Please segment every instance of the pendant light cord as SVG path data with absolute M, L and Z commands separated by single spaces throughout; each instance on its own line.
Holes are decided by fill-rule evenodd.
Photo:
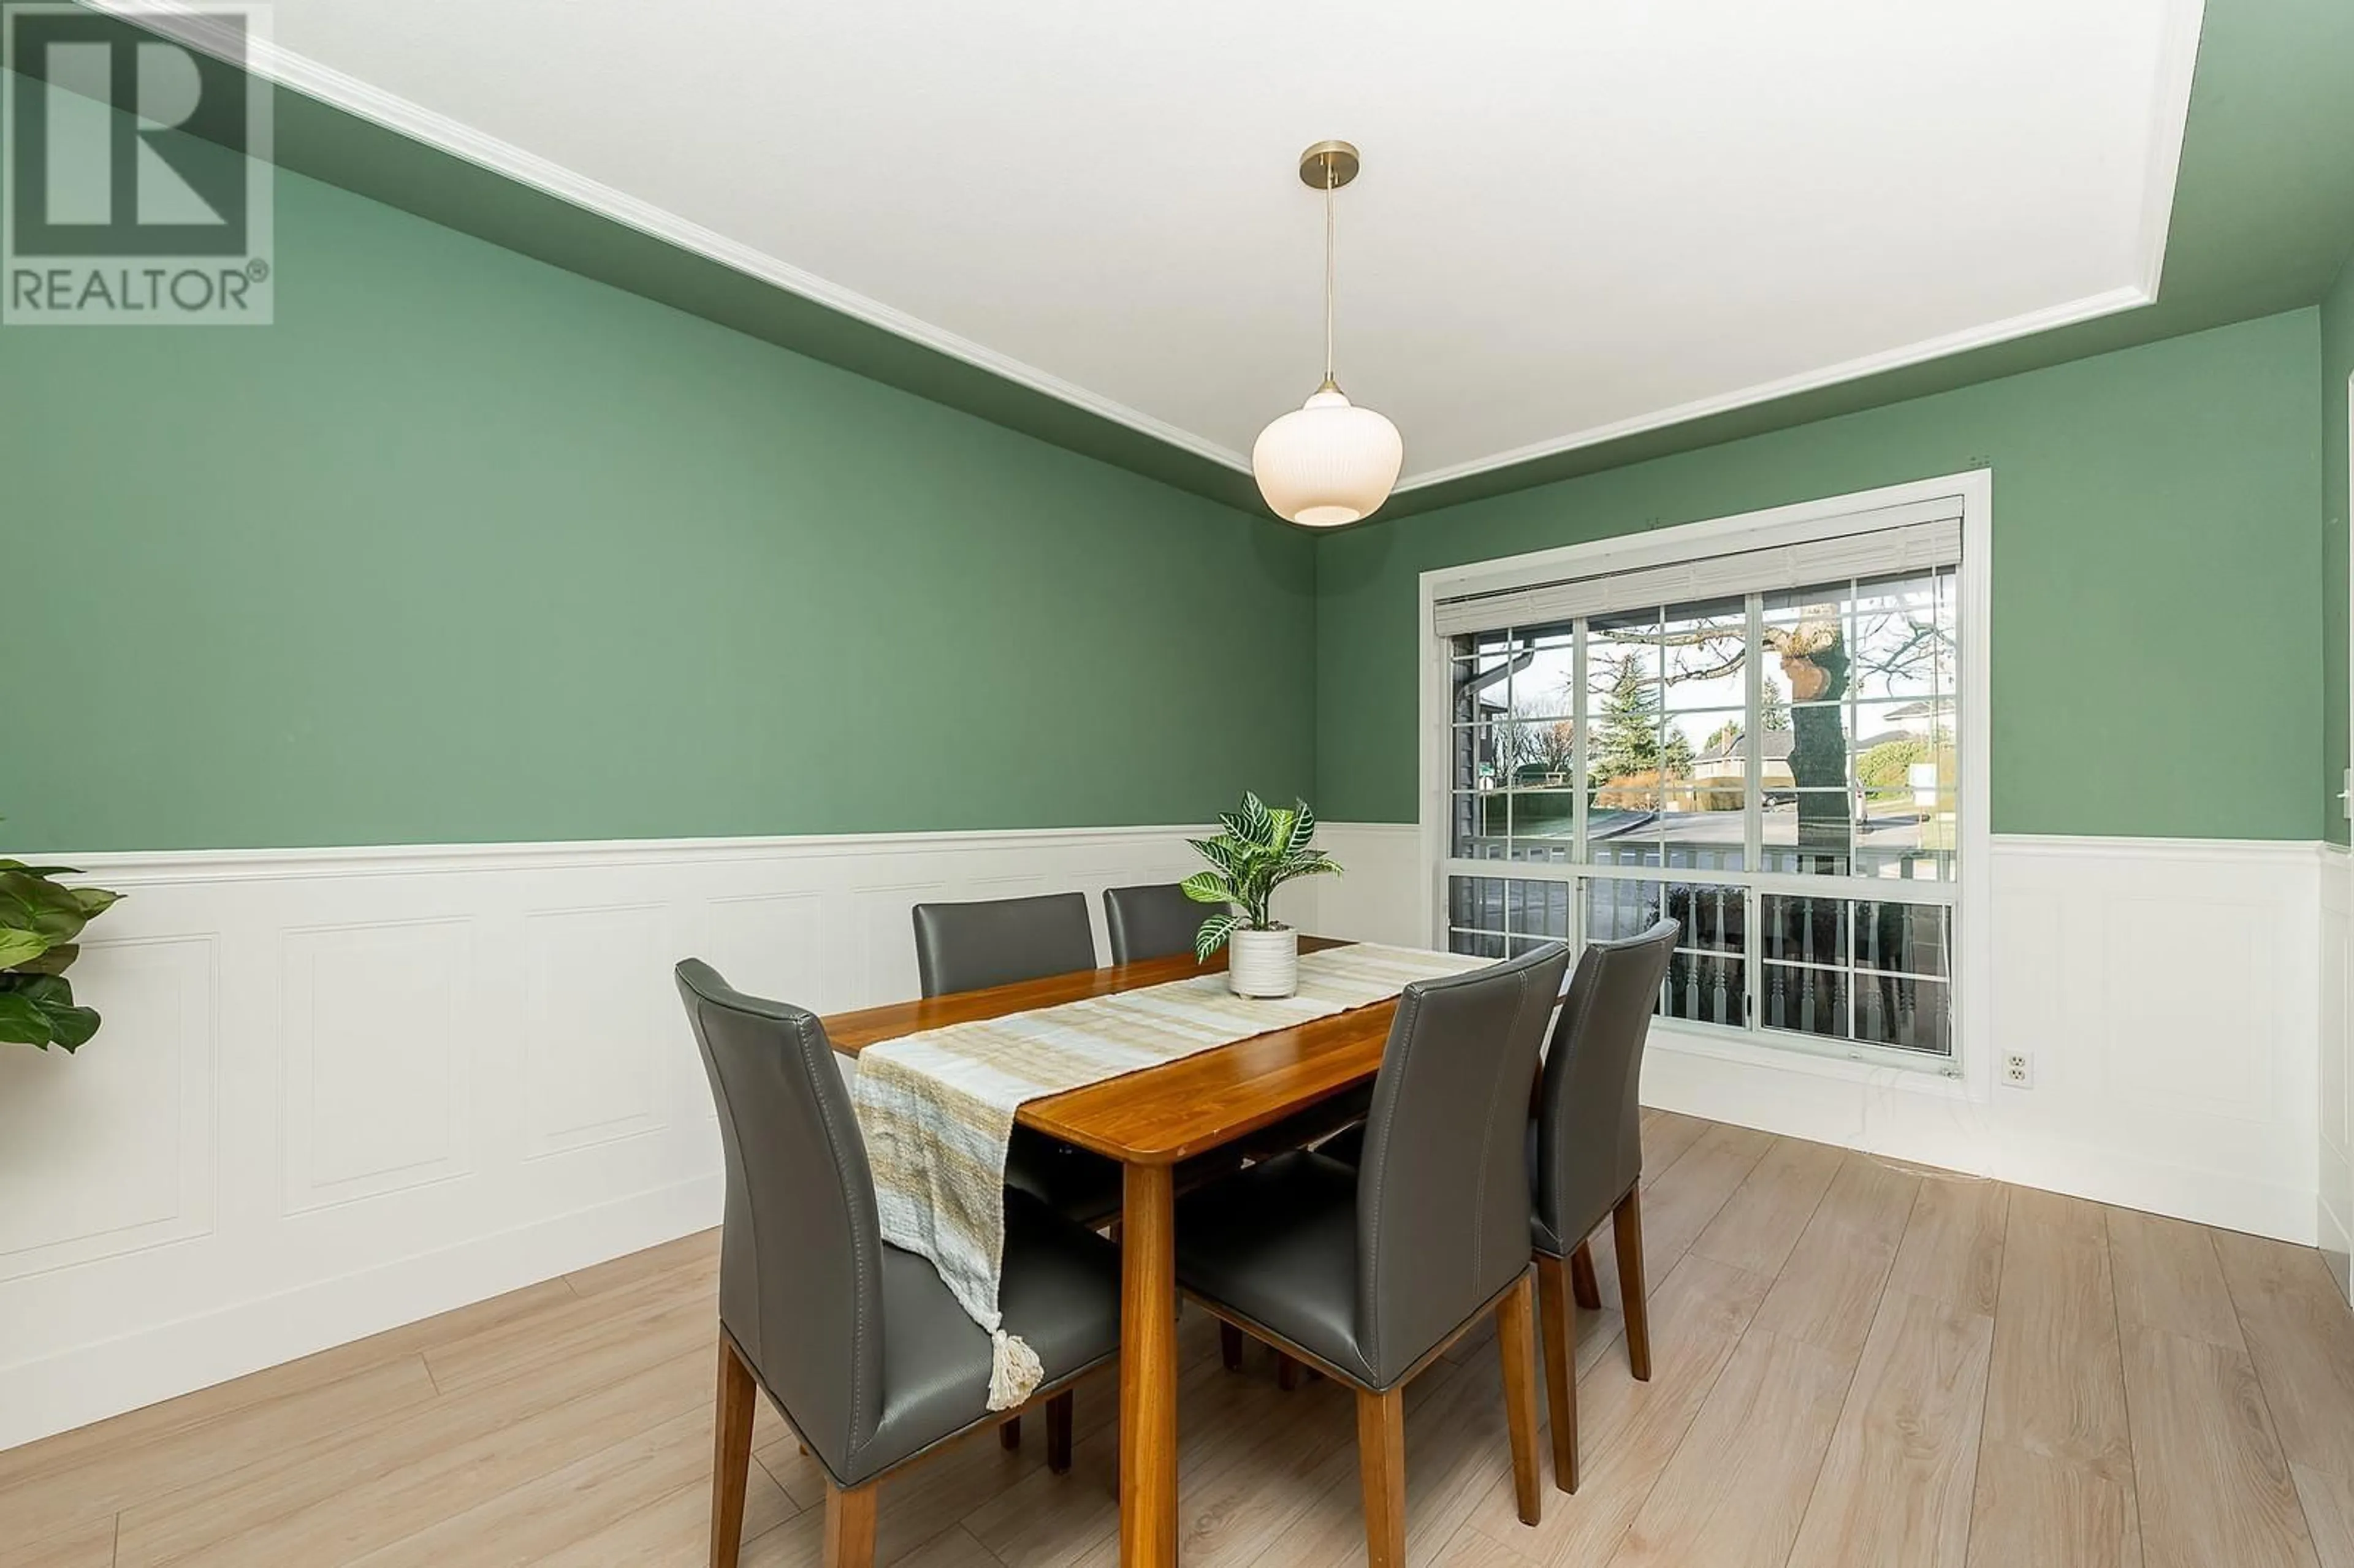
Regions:
M 1326 251 L 1325 285 L 1325 386 L 1336 387 L 1333 371 L 1333 303 L 1335 271 L 1335 186 L 1333 163 L 1328 155 L 1324 165 L 1327 177 L 1325 207 Z

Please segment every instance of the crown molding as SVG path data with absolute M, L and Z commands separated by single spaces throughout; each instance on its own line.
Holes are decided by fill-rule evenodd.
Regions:
M 205 13 L 178 7 L 163 14 L 143 0 L 84 0 L 95 9 L 130 23 L 154 27 L 191 47 L 236 65 L 281 89 L 296 92 L 908 341 L 1237 472 L 1249 473 L 1248 459 L 1239 452 L 854 291 L 599 181 L 264 38 L 256 38 L 240 53 L 237 39 L 208 25 Z
M 153 0 L 84 0 L 95 9 L 162 30 L 197 48 L 239 64 L 263 79 L 824 307 L 1236 473 L 1251 472 L 1247 455 L 888 305 L 500 139 L 260 37 L 241 56 L 195 5 L 159 14 Z M 2147 306 L 2158 300 L 2204 16 L 2204 0 L 2163 0 L 2168 13 L 2150 101 L 2149 161 L 2144 171 L 2132 283 L 2025 313 L 1403 477 L 1393 491 L 1399 496 L 1631 437 L 1722 415 Z

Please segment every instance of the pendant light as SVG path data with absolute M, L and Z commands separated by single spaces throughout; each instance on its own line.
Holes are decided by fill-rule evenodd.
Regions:
M 1252 470 L 1264 499 L 1278 516 L 1308 527 L 1331 527 L 1354 523 L 1371 514 L 1388 498 L 1400 470 L 1404 448 L 1397 428 L 1380 413 L 1351 404 L 1333 376 L 1334 196 L 1360 172 L 1358 149 L 1344 141 L 1323 141 L 1307 148 L 1299 165 L 1301 182 L 1323 193 L 1325 207 L 1325 366 L 1323 382 L 1299 409 L 1280 416 L 1263 429 L 1253 448 Z

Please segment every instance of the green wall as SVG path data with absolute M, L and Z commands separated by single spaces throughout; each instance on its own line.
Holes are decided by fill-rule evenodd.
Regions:
M 1416 810 L 1416 576 L 1424 570 L 1987 466 L 1994 471 L 1991 826 L 1999 832 L 2306 839 L 2320 837 L 2323 817 L 2310 783 L 2322 759 L 2320 357 L 2319 313 L 2307 308 L 1490 499 L 1350 530 L 1318 541 L 1318 808 L 1329 820 L 1412 821 Z
M 2329 838 L 2339 843 L 2349 842 L 2349 822 L 2338 799 L 2349 760 L 2349 383 L 2354 373 L 2354 255 L 2350 257 L 2320 308 L 2322 407 L 2321 447 L 2325 482 L 2325 560 L 2321 587 L 2325 629 L 2322 785 L 2324 819 Z
M 278 323 L 270 328 L 0 330 L 0 549 L 8 591 L 0 628 L 0 834 L 13 849 L 158 849 L 1200 821 L 1245 789 L 1303 793 L 1311 782 L 1312 546 L 1289 531 L 283 171 L 277 185 Z

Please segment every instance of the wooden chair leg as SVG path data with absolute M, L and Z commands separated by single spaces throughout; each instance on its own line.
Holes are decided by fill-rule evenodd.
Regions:
M 1540 1254 L 1536 1260 L 1539 1292 L 1539 1315 L 1543 1343 L 1547 1398 L 1555 1481 L 1561 1490 L 1575 1494 L 1579 1483 L 1579 1452 L 1575 1353 L 1576 1333 L 1564 1259 Z
M 1233 1324 L 1221 1321 L 1219 1325 L 1219 1334 L 1221 1359 L 1224 1367 L 1229 1372 L 1240 1370 L 1244 1358 L 1244 1337 L 1241 1330 Z
M 1620 1282 L 1626 1336 L 1633 1374 L 1638 1380 L 1649 1381 L 1651 1372 L 1647 1297 L 1644 1269 L 1638 1186 L 1628 1193 L 1614 1209 L 1614 1245 Z
M 1018 1450 L 1022 1442 L 1021 1419 L 1018 1415 L 1008 1419 L 1000 1424 L 999 1432 L 1002 1448 L 1007 1451 Z
M 719 1339 L 710 1535 L 711 1568 L 734 1568 L 738 1557 L 751 1459 L 751 1444 L 758 1394 L 754 1377 L 724 1333 Z
M 1522 1523 L 1532 1526 L 1542 1523 L 1542 1483 L 1540 1474 L 1532 1286 L 1526 1274 L 1499 1305 L 1497 1329 L 1518 1515 Z
M 1050 1398 L 1045 1404 L 1047 1462 L 1050 1471 L 1058 1475 L 1067 1473 L 1071 1469 L 1074 1418 L 1074 1393 L 1067 1390 Z
M 1278 1352 L 1278 1387 L 1287 1393 L 1296 1391 L 1303 1381 L 1304 1369 L 1301 1363 L 1287 1354 Z
M 1368 1568 L 1405 1568 L 1406 1539 L 1403 1387 L 1382 1393 L 1357 1392 L 1358 1440 L 1363 1515 L 1368 1549 Z
M 822 1568 L 874 1568 L 878 1487 L 873 1483 L 848 1490 L 840 1489 L 828 1483 L 824 1508 Z
M 1598 1280 L 1592 1257 L 1589 1242 L 1582 1240 L 1574 1249 L 1569 1259 L 1569 1273 L 1576 1305 L 1586 1309 L 1598 1309 L 1601 1306 Z

